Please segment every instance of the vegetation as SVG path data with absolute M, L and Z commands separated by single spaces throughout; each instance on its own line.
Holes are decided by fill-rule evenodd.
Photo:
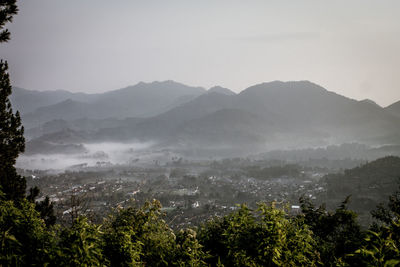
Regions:
M 6 61 L 0 60 L 0 185 L 6 198 L 19 201 L 22 200 L 25 195 L 26 183 L 25 178 L 18 175 L 14 167 L 15 161 L 19 154 L 25 150 L 25 140 L 23 135 L 24 131 L 18 110 L 14 115 L 9 98 L 12 89 L 8 72 L 8 65 Z M 0 43 L 8 41 L 10 38 L 10 33 L 4 27 L 7 22 L 11 22 L 13 17 L 17 12 L 16 0 L 8 0 L 4 1 L 0 1 Z
M 311 266 L 316 266 L 319 261 L 319 255 L 313 235 L 308 226 L 304 223 L 303 219 L 294 217 L 288 217 L 284 210 L 276 208 L 274 204 L 268 205 L 264 203 L 260 203 L 258 209 L 254 211 L 243 205 L 236 211 L 220 219 L 216 219 L 209 222 L 199 229 L 199 238 L 201 243 L 204 244 L 204 249 L 210 253 L 212 257 L 207 261 L 211 265 L 223 264 L 227 266 L 298 266 L 302 265 Z
M 17 158 L 20 153 L 24 152 L 25 146 L 24 129 L 22 125 L 20 115 L 18 111 L 14 114 L 9 98 L 12 92 L 12 88 L 8 71 L 8 65 L 6 61 L 0 60 L 0 189 L 2 193 L 2 197 L 6 200 L 11 200 L 22 207 L 26 204 L 26 179 L 18 174 L 14 166 Z M 7 42 L 10 38 L 10 34 L 7 29 L 4 29 L 5 24 L 12 21 L 13 15 L 17 14 L 18 10 L 15 0 L 0 1 L 0 42 Z M 53 206 L 47 197 L 44 201 L 36 203 L 34 207 L 42 216 L 48 226 L 55 224 L 55 219 Z M 28 199 L 31 203 L 35 203 L 35 199 L 39 193 L 39 188 L 32 188 Z
M 12 21 L 13 15 L 17 14 L 18 10 L 16 3 L 16 0 L 3 0 L 1 1 L 0 2 L 0 43 L 8 41 L 10 38 L 10 32 L 6 29 L 4 29 L 5 24 Z
M 7 62 L 0 61 L 0 130 L 1 128 L 0 137 L 0 171 L 1 175 L 0 180 L 0 184 L 7 199 L 20 200 L 25 196 L 26 183 L 25 179 L 17 174 L 14 165 L 19 153 L 23 152 L 25 147 L 25 142 L 23 134 L 24 130 L 21 124 L 21 121 L 19 113 L 14 114 L 10 102 L 8 98 L 11 93 L 11 86 L 8 71 L 8 66 Z
M 351 203 L 347 206 L 359 214 L 360 220 L 366 228 L 369 224 L 373 222 L 369 212 L 380 203 L 385 202 L 389 196 L 393 193 L 393 187 L 399 182 L 400 174 L 400 157 L 392 156 L 386 156 L 352 169 L 345 170 L 343 173 L 326 175 L 322 180 L 325 181 L 327 192 L 325 201 L 330 209 L 334 208 L 331 203 L 336 203 L 351 195 Z
M 331 265 L 341 258 L 357 249 L 362 243 L 364 235 L 359 224 L 357 222 L 357 213 L 347 209 L 349 198 L 348 198 L 333 212 L 327 211 L 324 205 L 316 207 L 307 198 L 300 198 L 302 213 L 301 217 L 304 217 L 304 222 L 309 226 L 313 233 L 314 237 L 319 249 L 321 258 L 324 263 Z
M 253 210 L 244 205 L 240 206 L 237 210 L 221 218 L 215 218 L 196 228 L 173 231 L 164 221 L 160 203 L 155 200 L 141 207 L 118 209 L 101 224 L 94 224 L 84 217 L 78 217 L 70 227 L 55 226 L 47 227 L 34 205 L 27 200 L 23 200 L 16 206 L 13 200 L 5 200 L 3 193 L 0 202 L 0 265 L 5 266 L 26 266 L 30 265 L 49 266 L 186 266 L 318 266 L 322 265 L 363 266 L 394 266 L 400 262 L 399 240 L 400 228 L 398 213 L 391 220 L 367 231 L 362 231 L 355 220 L 355 213 L 346 209 L 346 201 L 334 212 L 328 212 L 322 207 L 316 208 L 307 200 L 303 200 L 302 213 L 296 216 L 290 214 L 286 207 L 279 207 L 274 204 L 260 203 L 257 209 Z

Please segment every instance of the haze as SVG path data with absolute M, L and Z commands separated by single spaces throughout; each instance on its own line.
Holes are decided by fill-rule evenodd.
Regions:
M 90 0 L 84 1 L 36 0 L 19 2 L 20 13 L 8 27 L 12 34 L 12 40 L 0 48 L 1 57 L 8 60 L 14 85 L 28 89 L 43 90 L 65 89 L 70 91 L 101 92 L 119 88 L 142 81 L 166 80 L 170 79 L 192 85 L 210 87 L 218 84 L 238 92 L 253 84 L 274 80 L 310 80 L 340 94 L 357 99 L 370 98 L 384 107 L 400 99 L 400 52 L 400 34 L 399 1 L 251 1 L 118 1 Z
M 98 167 L 112 165 L 110 164 L 117 165 L 130 164 L 138 162 L 142 164 L 155 163 L 153 162 L 163 156 L 160 152 L 152 151 L 150 143 L 131 143 L 127 144 L 117 143 L 99 143 L 95 144 L 83 144 L 84 152 L 77 154 L 73 154 L 63 153 L 47 155 L 48 154 L 22 155 L 18 158 L 17 167 L 32 169 L 45 169 L 62 170 L 76 166 L 81 166 L 83 165 L 91 167 L 97 166 Z

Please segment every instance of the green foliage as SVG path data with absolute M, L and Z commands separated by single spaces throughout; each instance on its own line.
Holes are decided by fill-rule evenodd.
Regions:
M 115 228 L 111 227 L 106 230 L 104 237 L 104 253 L 107 258 L 112 266 L 138 266 L 141 262 L 142 243 L 137 240 L 133 240 L 134 234 L 133 230 L 128 226 L 122 226 Z
M 189 229 L 181 230 L 177 233 L 176 238 L 176 254 L 175 256 L 176 260 L 175 264 L 179 266 L 208 266 L 204 260 L 210 256 L 202 250 L 202 246 L 197 239 L 196 235 L 197 235 L 196 231 Z
M 400 266 L 400 191 L 398 191 L 389 197 L 389 201 L 386 208 L 382 203 L 372 213 L 373 217 L 381 222 L 381 224 L 373 224 L 370 231 L 369 231 L 364 243 L 355 253 L 347 255 L 350 259 L 354 258 L 361 262 L 366 266 Z
M 285 211 L 277 208 L 272 205 L 261 203 L 256 211 L 251 210 L 247 206 L 243 205 L 235 212 L 226 216 L 221 219 L 212 221 L 203 226 L 199 231 L 199 240 L 204 245 L 204 249 L 210 252 L 212 256 L 208 262 L 216 266 L 219 261 L 223 264 L 229 266 L 314 266 L 318 263 L 319 257 L 311 231 L 300 221 L 296 219 L 287 217 Z
M 136 248 L 136 252 L 130 252 L 132 261 L 137 261 L 137 255 L 140 255 L 140 262 L 146 265 L 153 266 L 163 266 L 172 261 L 174 246 L 175 236 L 172 231 L 161 217 L 161 206 L 159 202 L 155 200 L 152 203 L 147 202 L 143 207 L 139 208 L 130 207 L 126 209 L 118 211 L 118 213 L 112 217 L 110 225 L 108 229 L 112 228 L 111 233 L 128 235 L 128 239 L 133 243 L 128 247 Z M 121 248 L 116 247 L 111 249 L 111 251 L 121 251 Z M 109 255 L 110 260 L 119 256 L 116 255 Z M 142 248 L 141 251 L 137 249 Z M 125 261 L 129 262 L 130 260 Z
M 46 230 L 46 227 L 38 212 L 35 209 L 34 205 L 25 200 L 20 202 L 17 208 L 12 201 L 1 199 L 0 204 L 0 266 L 21 266 L 36 265 L 41 266 L 49 261 L 54 238 L 51 232 Z
M 112 266 L 135 266 L 141 263 L 142 250 L 143 244 L 136 238 L 135 223 L 135 216 L 132 210 L 126 209 L 128 210 L 119 210 L 117 214 L 111 216 L 105 224 L 104 239 L 104 251 L 107 258 Z
M 201 243 L 204 247 L 205 250 L 210 252 L 210 256 L 207 260 L 207 262 L 213 265 L 218 265 L 218 263 L 222 264 L 221 261 L 221 256 L 224 255 L 228 255 L 229 250 L 226 245 L 226 237 L 224 233 L 228 226 L 230 222 L 229 216 L 224 216 L 226 217 L 220 218 L 216 217 L 209 221 L 199 229 L 198 234 L 198 238 Z M 225 260 L 226 256 L 224 256 Z
M 363 234 L 359 225 L 356 219 L 358 215 L 354 212 L 347 209 L 349 198 L 348 198 L 333 212 L 328 212 L 323 205 L 317 208 L 306 198 L 300 198 L 302 213 L 304 214 L 300 215 L 313 232 L 321 255 L 322 262 L 326 265 L 334 265 L 337 260 L 347 254 L 355 251 L 360 246 L 363 239 Z
M 322 207 L 316 208 L 309 202 L 304 199 L 302 207 L 305 215 L 289 216 L 284 208 L 277 208 L 272 204 L 259 203 L 257 210 L 253 210 L 244 205 L 240 206 L 237 210 L 221 218 L 215 218 L 196 230 L 190 229 L 182 229 L 175 234 L 162 218 L 161 205 L 157 200 L 138 208 L 132 207 L 118 210 L 102 224 L 96 225 L 89 222 L 87 218 L 79 217 L 69 228 L 47 227 L 33 203 L 26 200 L 20 201 L 17 206 L 11 200 L 4 200 L 4 194 L 0 192 L 0 229 L 0 265 L 5 266 L 37 265 L 42 266 L 314 266 L 318 265 L 359 266 L 397 266 L 400 262 L 399 240 L 400 223 L 397 216 L 389 224 L 381 226 L 377 231 L 370 231 L 364 236 L 355 221 L 355 214 L 346 209 L 346 201 L 334 212 L 328 212 Z
M 60 239 L 58 244 L 59 250 L 56 250 L 55 262 L 57 266 L 107 266 L 107 262 L 103 255 L 102 246 L 103 248 L 102 232 L 100 231 L 101 225 L 97 225 L 91 224 L 85 217 L 80 217 L 74 221 L 73 225 L 69 228 L 65 228 L 60 235 Z
M 125 209 L 119 210 L 107 220 L 105 224 L 104 239 L 104 251 L 105 255 L 110 262 L 112 266 L 135 266 L 139 265 L 154 266 L 166 266 L 171 264 L 181 266 L 200 266 L 205 265 L 204 259 L 208 256 L 202 251 L 202 247 L 196 237 L 196 232 L 189 229 L 179 231 L 176 236 L 172 230 L 165 222 L 162 218 L 160 201 L 147 202 L 142 208 L 129 207 Z
M 4 29 L 5 24 L 12 21 L 13 15 L 17 14 L 18 10 L 16 3 L 16 0 L 4 0 L 0 1 L 0 43 L 3 42 L 7 42 L 10 38 L 10 34 L 7 29 Z
M 393 229 L 387 228 L 381 230 L 383 231 L 377 232 L 369 231 L 367 237 L 365 238 L 366 244 L 352 254 L 346 256 L 351 259 L 356 258 L 358 262 L 364 266 L 400 266 L 400 259 L 399 240 L 393 237 Z M 400 226 L 400 222 L 394 222 L 394 226 L 395 224 L 398 229 Z
M 398 190 L 399 191 L 397 191 L 389 197 L 389 201 L 386 208 L 386 206 L 382 204 L 382 203 L 378 205 L 376 209 L 371 212 L 371 213 L 373 217 L 386 225 L 389 225 L 394 221 L 398 220 L 400 216 L 400 186 Z
M 49 227 L 55 225 L 56 221 L 56 217 L 54 213 L 54 207 L 52 202 L 50 202 L 50 200 L 48 196 L 46 196 L 44 200 L 39 202 L 36 202 L 35 209 L 39 212 L 41 217 L 44 221 L 47 227 L 48 226 Z
M 18 110 L 14 115 L 9 98 L 11 94 L 12 89 L 8 72 L 8 64 L 2 60 L 0 60 L 0 189 L 4 192 L 7 199 L 18 200 L 22 200 L 25 195 L 26 183 L 25 178 L 17 174 L 14 165 L 19 153 L 23 152 L 25 147 L 25 140 L 23 134 L 24 131 Z M 17 14 L 18 10 L 16 4 L 16 0 L 2 0 L 0 3 L 0 42 L 6 42 L 10 39 L 10 34 L 7 29 L 4 29 L 5 24 L 12 21 L 13 15 Z
M 25 145 L 25 140 L 23 134 L 24 130 L 21 121 L 19 113 L 14 114 L 11 105 L 9 98 L 12 89 L 11 86 L 8 71 L 8 65 L 6 62 L 0 61 L 0 185 L 7 199 L 22 200 L 25 195 L 26 182 L 24 178 L 17 174 L 14 165 L 19 154 L 24 151 Z
M 54 207 L 53 203 L 51 203 L 49 198 L 47 195 L 44 200 L 39 202 L 35 201 L 36 197 L 38 196 L 40 191 L 38 187 L 35 186 L 35 187 L 29 189 L 30 192 L 28 196 L 26 197 L 29 202 L 35 203 L 35 209 L 39 212 L 41 217 L 45 222 L 47 227 L 55 225 L 56 221 L 56 217 L 54 213 Z

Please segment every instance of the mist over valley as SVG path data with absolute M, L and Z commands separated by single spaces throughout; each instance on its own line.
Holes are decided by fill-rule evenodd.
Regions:
M 21 110 L 27 141 L 26 150 L 17 165 L 22 167 L 30 161 L 33 167 L 47 168 L 45 162 L 59 162 L 51 168 L 87 163 L 95 165 L 97 152 L 100 161 L 108 161 L 113 164 L 124 164 L 142 156 L 148 158 L 150 154 L 174 154 L 193 159 L 217 159 L 233 157 L 243 157 L 280 150 L 294 150 L 312 148 L 325 148 L 329 146 L 353 143 L 363 144 L 372 148 L 388 145 L 397 145 L 400 138 L 400 114 L 396 110 L 397 102 L 384 109 L 370 100 L 358 101 L 336 94 L 308 81 L 288 82 L 275 81 L 252 86 L 237 94 L 225 88 L 215 87 L 208 90 L 198 87 L 192 87 L 171 81 L 142 83 L 122 89 L 99 94 L 70 93 L 65 91 L 32 91 L 15 87 L 11 100 L 15 107 L 25 107 Z M 358 154 L 358 159 L 372 159 L 369 155 Z M 104 155 L 105 160 L 101 160 L 100 154 Z M 31 106 L 23 104 L 35 102 Z M 133 151 L 132 156 L 126 151 Z

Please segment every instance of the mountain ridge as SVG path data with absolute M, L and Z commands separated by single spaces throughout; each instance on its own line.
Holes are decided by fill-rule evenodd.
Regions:
M 73 135 L 78 136 L 77 140 L 93 142 L 104 141 L 119 141 L 126 142 L 130 140 L 150 141 L 169 146 L 179 146 L 184 149 L 191 147 L 216 147 L 222 145 L 240 148 L 251 147 L 266 149 L 272 149 L 295 146 L 309 147 L 351 142 L 358 142 L 370 144 L 400 143 L 400 119 L 383 108 L 364 101 L 359 101 L 337 94 L 309 81 L 287 82 L 275 81 L 267 83 L 263 83 L 252 86 L 235 95 L 230 95 L 207 91 L 182 103 L 170 106 L 167 111 L 151 116 L 139 119 L 121 120 L 115 123 L 107 122 L 107 128 L 96 127 L 96 130 L 86 134 L 88 127 L 78 128 L 75 123 Z M 58 142 L 64 137 L 62 133 L 53 135 L 53 142 Z M 96 123 L 89 119 L 88 123 Z M 76 103 L 71 100 L 66 103 Z M 71 140 L 70 135 L 66 141 Z
M 192 87 L 171 81 L 163 81 L 165 82 L 141 83 L 101 94 L 85 95 L 82 100 L 80 94 L 68 93 L 60 102 L 52 103 L 56 101 L 48 101 L 49 105 L 38 107 L 33 111 L 28 113 L 23 113 L 22 119 L 27 128 L 33 127 L 55 119 L 74 120 L 81 118 L 102 119 L 113 117 L 119 119 L 129 117 L 150 117 L 164 112 L 169 109 L 192 99 L 197 96 L 206 92 L 205 88 L 197 87 Z M 16 107 L 20 106 L 17 100 Z M 35 94 L 40 95 L 42 94 L 37 92 Z M 57 95 L 57 100 L 61 97 Z M 46 95 L 47 93 L 41 93 Z M 62 112 L 57 111 L 62 110 Z

